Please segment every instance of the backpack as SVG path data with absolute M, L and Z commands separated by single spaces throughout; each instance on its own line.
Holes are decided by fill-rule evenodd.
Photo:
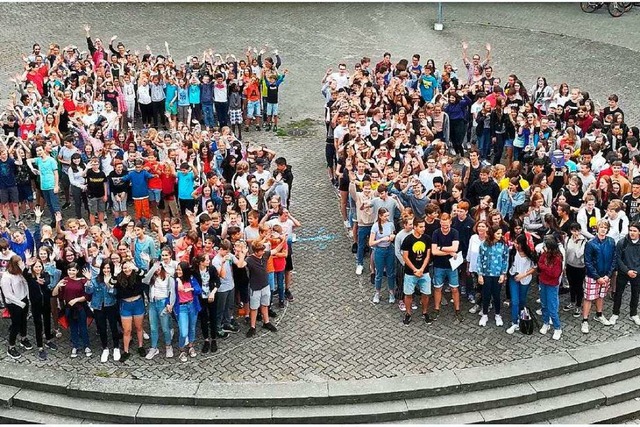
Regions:
M 535 316 L 535 312 L 530 309 L 529 307 L 525 307 L 520 313 L 519 328 L 522 334 L 529 335 L 533 335 L 534 330 L 538 328 L 538 322 Z

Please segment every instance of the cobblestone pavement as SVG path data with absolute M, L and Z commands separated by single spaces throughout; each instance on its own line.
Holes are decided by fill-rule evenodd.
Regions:
M 90 22 L 93 33 L 105 39 L 114 33 L 129 46 L 142 49 L 149 40 L 156 51 L 167 38 L 176 57 L 184 57 L 212 45 L 221 51 L 237 51 L 255 43 L 257 34 L 279 49 L 292 74 L 283 87 L 282 106 L 284 121 L 321 118 L 319 83 L 325 68 L 345 59 L 352 62 L 364 54 L 378 58 L 387 49 L 397 58 L 419 52 L 441 64 L 445 59 L 460 63 L 460 40 L 470 40 L 472 51 L 480 51 L 488 40 L 494 47 L 496 74 L 504 77 L 514 69 L 528 86 L 539 73 L 526 67 L 542 67 L 549 81 L 566 80 L 589 90 L 593 97 L 603 100 L 611 91 L 621 94 L 622 106 L 634 123 L 638 118 L 638 92 L 631 90 L 640 62 L 635 52 L 640 33 L 625 34 L 624 28 L 638 21 L 637 11 L 614 22 L 607 14 L 586 15 L 574 4 L 529 4 L 482 6 L 477 4 L 445 5 L 446 31 L 433 33 L 434 6 L 421 4 L 343 4 L 267 5 L 199 4 L 160 5 L 106 4 L 67 5 L 61 4 L 0 4 L 1 21 L 12 23 L 1 27 L 0 36 L 6 41 L 0 47 L 0 88 L 4 99 L 8 88 L 4 78 L 12 73 L 20 55 L 36 40 L 43 44 L 55 39 L 84 46 L 82 24 Z M 532 336 L 507 335 L 502 328 L 477 326 L 478 316 L 466 312 L 463 324 L 454 324 L 451 305 L 444 308 L 442 318 L 429 327 L 417 320 L 404 327 L 397 306 L 371 304 L 372 289 L 366 270 L 361 279 L 354 275 L 355 262 L 338 211 L 338 201 L 325 176 L 323 127 L 318 123 L 308 126 L 309 135 L 302 138 L 279 138 L 251 132 L 246 139 L 264 141 L 293 164 L 294 180 L 292 212 L 303 224 L 294 247 L 295 257 L 294 292 L 296 299 L 278 317 L 279 330 L 247 341 L 241 333 L 219 342 L 220 352 L 183 363 L 158 357 L 150 363 L 135 356 L 125 364 L 100 364 L 97 357 L 68 359 L 68 335 L 57 341 L 64 344 L 44 363 L 37 361 L 32 350 L 19 363 L 67 371 L 115 377 L 171 379 L 205 379 L 229 382 L 309 381 L 376 378 L 493 364 L 538 356 L 638 333 L 626 317 L 628 304 L 618 325 L 606 328 L 592 321 L 592 334 L 581 334 L 577 320 L 561 312 L 564 334 L 559 343 L 537 333 Z M 48 11 L 61 17 L 44 27 L 26 18 L 31 14 L 44 16 Z M 496 8 L 507 8 L 504 20 L 510 24 L 496 27 L 489 19 Z M 6 344 L 8 321 L 0 321 L 1 348 Z M 415 48 L 410 46 L 399 34 L 412 34 Z M 158 16 L 172 16 L 171 21 L 158 25 Z M 96 354 L 98 338 L 92 331 L 91 340 Z M 357 40 L 357 47 L 351 46 L 345 35 Z M 611 314 L 611 305 L 608 301 L 604 313 Z

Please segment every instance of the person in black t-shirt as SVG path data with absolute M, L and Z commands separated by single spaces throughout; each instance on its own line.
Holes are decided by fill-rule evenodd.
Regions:
M 401 247 L 404 264 L 404 280 L 403 290 L 405 295 L 404 300 L 406 311 L 403 323 L 407 326 L 411 320 L 412 297 L 416 288 L 419 288 L 421 295 L 422 314 L 426 323 L 430 324 L 432 321 L 427 312 L 431 293 L 431 282 L 428 270 L 431 252 L 431 239 L 425 232 L 425 219 L 416 217 L 413 222 L 414 225 L 412 233 L 407 236 L 402 243 Z
M 95 216 L 97 212 L 99 222 L 102 223 L 104 220 L 104 216 L 107 197 L 107 178 L 103 171 L 100 170 L 100 163 L 98 159 L 94 157 L 91 161 L 91 169 L 87 169 L 85 173 L 87 188 L 87 195 L 89 203 L 89 217 L 91 225 L 95 225 Z

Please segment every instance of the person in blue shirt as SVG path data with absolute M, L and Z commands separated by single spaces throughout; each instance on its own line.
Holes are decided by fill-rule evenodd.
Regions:
M 472 100 L 467 95 L 469 89 L 464 89 L 462 98 L 457 92 L 449 92 L 448 97 L 448 103 L 444 110 L 449 117 L 450 131 L 450 141 L 457 154 L 462 157 L 464 154 L 463 143 L 466 133 L 466 129 L 467 127 L 465 119 L 467 108 L 472 104 Z
M 184 161 L 180 166 L 180 170 L 177 172 L 178 186 L 178 196 L 182 215 L 185 215 L 186 210 L 194 211 L 195 201 L 193 195 L 195 178 L 197 171 L 194 166 Z
M 189 83 L 188 89 L 188 93 L 189 103 L 191 107 L 192 111 L 192 119 L 202 122 L 201 93 L 201 87 L 200 82 L 197 76 L 193 74 Z
M 131 171 L 126 175 L 120 178 L 122 182 L 131 182 L 132 192 L 132 196 L 134 203 L 135 218 L 146 223 L 151 217 L 149 202 L 149 192 L 148 181 L 152 178 L 157 177 L 157 175 L 153 175 L 148 171 L 143 169 L 144 162 L 141 158 L 135 161 L 135 170 Z
M 165 110 L 170 116 L 170 125 L 175 128 L 176 126 L 176 119 L 178 111 L 178 86 L 176 85 L 176 81 L 174 77 L 170 77 L 169 81 L 166 85 L 165 90 Z
M 426 104 L 427 103 L 431 102 L 434 97 L 438 94 L 438 86 L 437 79 L 433 75 L 434 69 L 428 66 L 423 69 L 423 73 L 420 79 L 418 84 L 422 98 Z
M 181 79 L 178 83 L 177 102 L 177 107 L 178 111 L 177 120 L 182 123 L 188 126 L 189 116 L 189 109 L 190 105 L 189 96 L 189 90 L 187 87 L 186 80 Z

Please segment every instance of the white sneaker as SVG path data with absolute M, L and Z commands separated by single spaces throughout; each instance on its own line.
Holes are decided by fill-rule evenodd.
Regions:
M 113 360 L 116 361 L 120 361 L 121 357 L 121 353 L 119 348 L 114 348 L 113 351 Z
M 102 363 L 106 363 L 108 360 L 109 355 L 109 351 L 108 349 L 104 349 L 102 352 L 100 360 Z
M 552 338 L 554 340 L 558 340 L 560 339 L 562 334 L 562 330 L 558 329 L 555 329 Z
M 345 228 L 349 229 L 350 227 L 349 221 L 347 220 L 345 220 L 344 223 Z
M 156 348 L 151 348 L 145 357 L 148 360 L 152 360 L 158 353 L 159 355 L 159 350 Z
M 540 316 L 542 315 L 542 311 L 541 309 L 537 309 L 536 312 L 536 314 Z
M 541 299 L 539 297 L 536 301 L 537 304 L 540 304 L 541 303 Z
M 605 326 L 610 326 L 612 325 L 609 321 L 604 315 L 600 316 L 596 316 L 595 315 L 594 320 L 600 323 Z
M 512 334 L 517 330 L 518 330 L 518 326 L 517 324 L 513 324 L 507 329 L 506 333 L 511 335 Z
M 468 310 L 470 312 L 468 313 L 475 314 L 479 309 L 479 305 L 475 304 Z
M 145 340 L 149 340 L 150 338 L 147 332 L 145 331 L 143 331 L 143 339 Z
M 546 335 L 550 328 L 550 325 L 545 323 L 541 328 L 539 331 L 542 335 Z
M 91 357 L 92 353 L 91 349 L 88 347 L 86 347 L 84 351 L 85 351 L 86 358 L 87 357 Z
M 582 333 L 586 334 L 589 333 L 589 327 L 588 322 L 583 321 L 581 327 L 581 329 Z
M 615 325 L 619 316 L 614 314 L 610 317 L 609 322 L 611 325 Z
M 361 265 L 357 265 L 356 270 L 356 275 L 361 275 L 363 271 L 363 266 Z
M 390 293 L 388 301 L 390 305 L 391 304 L 392 304 L 396 302 L 396 299 L 394 295 Z
M 632 316 L 630 318 L 636 325 L 640 326 L 640 316 L 636 315 Z
M 72 348 L 71 354 L 70 357 L 72 358 L 76 358 L 77 356 L 77 350 L 76 348 Z
M 174 354 L 173 352 L 173 348 L 170 346 L 168 347 L 166 347 L 166 358 L 173 358 Z
M 418 308 L 418 306 L 416 302 L 412 301 L 411 308 L 412 306 L 412 310 L 417 310 Z
M 503 326 L 503 321 L 501 315 L 495 315 L 495 322 L 496 326 L 501 327 Z
M 479 326 L 483 326 L 482 327 L 486 326 L 486 325 L 488 321 L 488 316 L 483 314 L 479 322 Z
M 378 304 L 380 301 L 380 296 L 379 292 L 376 292 L 373 297 L 373 300 L 372 300 L 374 304 Z

